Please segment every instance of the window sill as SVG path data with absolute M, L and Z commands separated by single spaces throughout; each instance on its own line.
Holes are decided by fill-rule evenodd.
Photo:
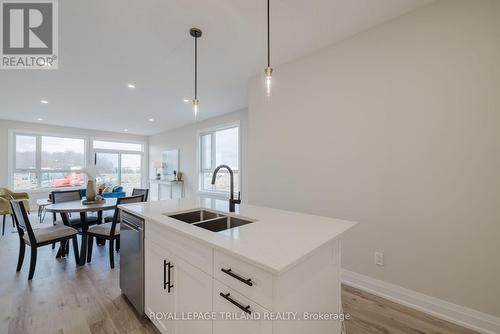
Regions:
M 15 189 L 12 191 L 17 192 L 37 193 L 49 193 L 53 191 L 64 190 L 73 190 L 85 188 L 82 186 L 76 186 L 74 187 L 58 187 L 46 188 L 26 189 Z

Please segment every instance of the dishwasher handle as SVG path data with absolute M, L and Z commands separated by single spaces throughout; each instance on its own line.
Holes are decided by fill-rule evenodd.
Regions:
M 125 220 L 122 220 L 121 223 L 124 226 L 136 232 L 140 233 L 143 229 L 141 226 L 131 223 Z

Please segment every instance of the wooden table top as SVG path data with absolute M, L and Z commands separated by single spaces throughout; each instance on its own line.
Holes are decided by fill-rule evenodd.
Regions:
M 49 205 L 45 207 L 45 210 L 49 212 L 65 212 L 69 213 L 74 212 L 89 212 L 105 210 L 110 209 L 114 209 L 117 204 L 117 198 L 106 198 L 102 203 L 90 204 L 83 204 L 81 200 L 77 201 L 71 201 L 58 203 Z

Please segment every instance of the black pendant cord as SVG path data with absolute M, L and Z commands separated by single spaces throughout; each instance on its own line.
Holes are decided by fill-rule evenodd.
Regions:
M 194 99 L 197 100 L 197 37 L 195 37 L 195 51 L 194 68 Z
M 267 0 L 267 45 L 268 49 L 267 51 L 268 69 L 270 66 L 270 0 Z

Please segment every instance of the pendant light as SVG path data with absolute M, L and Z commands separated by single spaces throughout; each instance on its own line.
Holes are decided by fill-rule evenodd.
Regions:
M 197 94 L 198 67 L 197 60 L 197 40 L 202 36 L 202 32 L 200 29 L 196 28 L 191 28 L 190 30 L 190 34 L 194 39 L 194 97 L 191 102 L 192 102 L 193 111 L 195 119 L 197 119 L 198 115 L 199 106 L 199 102 Z
M 273 69 L 270 64 L 270 0 L 267 0 L 267 66 L 264 71 L 265 75 L 265 79 L 266 91 L 267 97 L 270 97 L 271 93 L 272 77 Z

